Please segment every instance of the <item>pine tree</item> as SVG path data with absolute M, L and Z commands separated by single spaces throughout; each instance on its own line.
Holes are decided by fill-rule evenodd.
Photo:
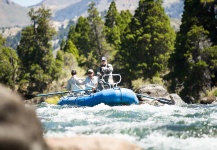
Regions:
M 10 87 L 10 88 L 15 89 L 15 81 L 17 77 L 18 71 L 18 58 L 16 53 L 15 50 L 14 50 L 10 48 L 5 46 L 6 39 L 0 34 L 0 66 L 1 70 L 0 75 L 0 80 L 1 84 L 3 84 Z
M 88 62 L 92 62 L 94 66 L 102 56 L 106 56 L 108 58 L 112 57 L 114 54 L 113 55 L 114 50 L 112 48 L 107 42 L 105 37 L 104 24 L 100 16 L 99 17 L 99 13 L 95 6 L 95 2 L 94 4 L 93 2 L 89 4 L 88 13 L 88 17 L 87 17 L 90 27 L 91 31 L 90 32 L 90 42 L 92 47 L 91 48 L 91 52 L 87 55 L 89 55 L 87 59 Z
M 216 54 L 211 50 L 215 47 L 209 47 L 216 44 L 216 29 L 215 25 L 216 21 L 213 12 L 213 2 L 205 2 L 198 0 L 189 0 L 184 2 L 184 10 L 183 14 L 182 23 L 180 27 L 180 30 L 177 34 L 175 49 L 175 52 L 171 56 L 169 60 L 170 73 L 164 77 L 169 83 L 169 91 L 174 92 L 180 93 L 180 96 L 189 103 L 194 103 L 198 101 L 202 94 L 204 94 L 207 89 L 210 89 L 210 84 L 212 76 L 215 74 L 216 67 L 214 67 L 212 63 L 216 61 Z
M 125 49 L 125 54 L 123 54 L 126 62 L 128 66 L 127 69 L 129 69 L 128 73 L 131 77 L 135 78 L 142 77 L 145 79 L 151 79 L 155 76 L 159 76 L 167 71 L 167 61 L 174 48 L 175 33 L 170 25 L 170 21 L 168 16 L 166 15 L 162 6 L 162 0 L 140 0 L 139 5 L 135 12 L 134 16 L 132 19 L 130 26 L 130 32 L 126 35 L 126 39 L 123 44 L 123 49 Z
M 116 3 L 113 1 L 115 0 L 113 0 L 110 5 L 106 16 L 105 17 L 105 26 L 110 27 L 108 28 L 112 28 L 117 25 L 118 25 L 118 19 L 120 19 L 120 17 L 116 7 Z
M 200 98 L 200 93 L 203 92 L 205 93 L 208 86 L 209 87 L 210 86 L 210 82 L 211 76 L 209 68 L 210 67 L 208 61 L 207 63 L 206 55 L 210 55 L 211 54 L 207 54 L 206 48 L 208 48 L 212 45 L 209 41 L 208 36 L 209 32 L 203 29 L 205 28 L 202 27 L 192 26 L 191 30 L 187 33 L 186 44 L 186 48 L 187 50 L 184 56 L 186 59 L 187 69 L 185 73 L 187 74 L 187 78 L 184 79 L 183 85 L 184 89 L 182 90 L 181 90 L 180 94 L 182 97 L 185 96 L 193 97 L 195 100 L 190 102 L 196 103 L 199 98 Z
M 77 60 L 79 57 L 78 49 L 77 49 L 75 45 L 71 40 L 67 40 L 66 44 L 64 49 L 66 49 L 64 51 L 68 53 L 70 53 L 74 55 Z
M 91 50 L 91 46 L 92 48 L 90 41 L 90 26 L 88 22 L 87 18 L 83 17 L 79 17 L 78 21 L 75 27 L 75 36 L 77 40 L 73 40 L 75 43 L 79 51 L 79 54 L 84 55 L 87 59 L 88 55 L 88 54 Z
M 115 47 L 115 49 L 119 49 L 120 41 L 120 34 L 119 23 L 118 23 L 121 18 L 120 19 L 120 15 L 117 10 L 116 5 L 114 1 L 112 1 L 112 3 L 110 5 L 107 15 L 105 17 L 106 36 L 106 38 L 108 42 L 109 43 L 114 45 Z
M 42 6 L 37 10 L 31 9 L 28 14 L 33 24 L 27 27 L 22 30 L 22 37 L 19 45 L 17 51 L 19 57 L 21 61 L 21 69 L 22 71 L 20 77 L 20 92 L 26 92 L 31 93 L 29 92 L 37 91 L 42 92 L 54 80 L 58 79 L 61 68 L 56 68 L 56 64 L 52 52 L 52 46 L 50 42 L 55 34 L 55 30 L 51 27 L 49 23 L 49 19 L 51 16 L 50 10 Z M 24 88 L 26 84 L 27 88 L 25 90 Z
M 120 20 L 118 20 L 118 25 L 120 29 L 121 33 L 121 41 L 123 41 L 125 36 L 123 35 L 128 32 L 129 32 L 130 28 L 129 30 L 129 25 L 133 16 L 132 15 L 130 11 L 128 10 L 122 10 L 120 13 Z
M 80 16 L 82 17 L 79 17 L 77 22 L 75 26 L 71 26 L 69 31 L 67 40 L 63 50 L 64 50 L 64 52 L 72 53 L 74 58 L 75 56 L 78 62 L 79 66 L 84 67 L 88 67 L 88 64 L 90 64 L 87 60 L 88 57 L 90 52 L 91 52 L 91 43 L 92 45 L 90 38 L 90 26 L 88 21 L 87 18 Z

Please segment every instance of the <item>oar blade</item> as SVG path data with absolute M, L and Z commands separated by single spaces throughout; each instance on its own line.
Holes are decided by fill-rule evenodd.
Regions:
M 175 101 L 174 100 L 170 100 L 165 98 L 158 98 L 160 99 L 156 99 L 161 103 L 171 105 L 175 105 Z
M 137 94 L 137 97 L 141 99 L 141 98 L 145 98 L 149 100 L 156 100 L 161 103 L 163 104 L 174 105 L 175 105 L 175 101 L 174 100 L 170 100 L 165 98 L 156 98 L 141 94 Z

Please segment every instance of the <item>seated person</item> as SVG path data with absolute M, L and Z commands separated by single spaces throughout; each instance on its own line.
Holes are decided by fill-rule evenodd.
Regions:
M 94 76 L 94 71 L 91 69 L 88 70 L 88 75 L 84 82 L 85 84 L 85 88 L 92 88 L 92 91 L 95 92 L 96 92 L 96 89 L 98 85 L 98 77 L 96 76 Z
M 75 75 L 77 74 L 76 70 L 72 70 L 71 73 L 72 76 L 71 77 L 68 81 L 67 84 L 66 89 L 69 91 L 78 90 L 82 89 L 80 85 L 84 84 L 82 83 L 84 82 Z

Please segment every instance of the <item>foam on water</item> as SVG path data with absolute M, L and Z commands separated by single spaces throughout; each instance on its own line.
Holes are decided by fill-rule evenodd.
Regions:
M 137 144 L 145 149 L 174 149 L 178 150 L 189 149 L 195 149 L 199 150 L 208 149 L 214 149 L 217 145 L 216 141 L 217 139 L 217 112 L 216 105 L 196 105 L 174 106 L 167 105 L 158 107 L 149 105 L 116 106 L 112 107 L 102 104 L 92 107 L 78 108 L 70 106 L 61 106 L 41 104 L 37 108 L 37 114 L 43 124 L 44 130 L 44 135 L 50 137 L 66 137 L 64 136 L 72 137 L 76 135 L 110 136 L 127 140 Z

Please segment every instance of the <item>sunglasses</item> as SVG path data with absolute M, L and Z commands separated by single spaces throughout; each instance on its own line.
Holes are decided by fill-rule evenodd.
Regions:
M 94 72 L 88 72 L 88 74 L 92 74 Z

